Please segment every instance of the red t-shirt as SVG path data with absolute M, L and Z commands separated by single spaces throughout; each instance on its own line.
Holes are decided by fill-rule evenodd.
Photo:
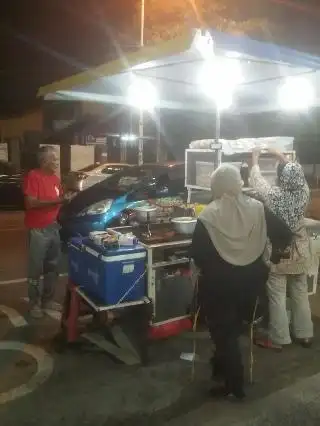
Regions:
M 49 201 L 58 200 L 62 195 L 62 190 L 60 180 L 55 174 L 51 175 L 45 174 L 39 169 L 29 171 L 25 178 L 23 187 L 24 195 L 36 198 L 41 201 Z M 28 228 L 43 228 L 54 223 L 56 221 L 60 206 L 56 205 L 57 206 L 51 206 L 35 209 L 28 209 L 25 213 L 25 226 Z

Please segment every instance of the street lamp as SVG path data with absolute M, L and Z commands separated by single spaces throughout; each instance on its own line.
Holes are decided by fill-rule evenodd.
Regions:
M 144 119 L 143 108 L 141 107 L 139 111 L 139 132 L 138 153 L 138 164 L 141 165 L 143 164 L 143 147 L 144 125 Z M 145 0 L 141 0 L 140 11 L 140 48 L 144 48 L 144 40 L 145 18 Z
M 143 47 L 144 45 L 144 36 L 145 18 L 145 0 L 141 0 L 141 6 L 140 15 L 141 13 L 140 20 L 140 47 Z

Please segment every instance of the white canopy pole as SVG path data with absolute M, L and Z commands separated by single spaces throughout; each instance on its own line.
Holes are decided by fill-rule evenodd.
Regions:
M 217 105 L 215 113 L 216 119 L 215 139 L 215 142 L 218 143 L 219 143 L 220 138 L 221 124 L 221 113 L 219 108 Z
M 219 144 L 221 133 L 221 112 L 218 103 L 216 103 L 215 114 L 215 119 L 216 117 L 215 123 L 216 121 L 215 128 L 215 143 L 218 144 Z M 214 158 L 216 158 L 216 162 L 215 167 L 216 168 L 221 164 L 222 158 L 222 150 L 218 150 L 218 155 Z M 213 52 L 215 55 L 215 44 L 213 42 L 212 46 Z

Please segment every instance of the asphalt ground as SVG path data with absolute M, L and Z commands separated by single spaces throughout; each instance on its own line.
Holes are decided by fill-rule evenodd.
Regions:
M 246 418 L 251 411 L 267 397 L 282 389 L 298 386 L 303 380 L 320 372 L 320 320 L 315 316 L 316 337 L 312 349 L 306 350 L 294 345 L 281 353 L 271 352 L 257 348 L 254 349 L 254 385 L 247 385 L 248 402 L 240 406 L 224 402 L 210 401 L 207 391 L 210 386 L 208 360 L 211 354 L 211 345 L 207 337 L 197 340 L 196 350 L 198 358 L 195 364 L 195 373 L 192 378 L 192 363 L 180 359 L 181 353 L 192 353 L 193 343 L 189 336 L 182 336 L 150 344 L 150 362 L 148 366 L 126 366 L 117 362 L 105 353 L 87 343 L 71 348 L 60 348 L 56 339 L 59 332 L 59 315 L 51 312 L 42 321 L 33 321 L 28 317 L 26 295 L 26 237 L 21 214 L 8 214 L 0 216 L 0 423 L 7 426 L 34 425 L 66 425 L 70 426 L 95 425 L 189 425 L 202 424 L 229 425 Z M 249 369 L 249 339 L 245 334 L 241 340 L 247 374 Z M 57 286 L 56 302 L 62 301 L 67 278 L 62 275 Z M 313 309 L 316 316 L 320 311 L 317 295 L 313 300 Z M 66 272 L 64 260 L 61 272 Z

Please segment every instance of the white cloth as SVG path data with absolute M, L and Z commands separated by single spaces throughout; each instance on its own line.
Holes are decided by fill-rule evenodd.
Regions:
M 253 263 L 257 258 L 263 254 L 266 247 L 267 239 L 267 234 L 263 203 L 245 196 L 241 192 L 242 183 L 239 169 L 229 164 L 223 164 L 213 173 L 211 183 L 212 190 L 214 201 L 205 208 L 200 214 L 199 219 L 205 227 L 209 235 L 211 240 L 219 254 L 225 261 L 233 265 L 244 266 Z

